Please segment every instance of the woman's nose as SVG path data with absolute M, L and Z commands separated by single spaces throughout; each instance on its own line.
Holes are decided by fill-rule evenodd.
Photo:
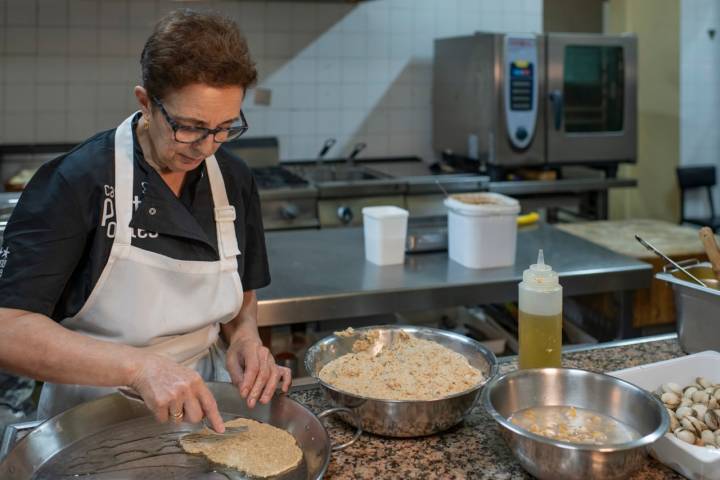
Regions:
M 220 144 L 215 142 L 212 133 L 204 138 L 192 144 L 195 151 L 202 154 L 207 157 L 211 155 L 216 151 Z

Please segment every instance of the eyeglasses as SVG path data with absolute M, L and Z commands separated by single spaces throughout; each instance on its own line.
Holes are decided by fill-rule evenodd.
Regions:
M 197 127 L 181 125 L 167 113 L 163 105 L 157 98 L 153 97 L 152 100 L 160 109 L 168 123 L 173 131 L 174 136 L 174 140 L 180 143 L 192 144 L 204 140 L 207 136 L 212 135 L 214 143 L 222 143 L 236 139 L 242 135 L 248 130 L 249 126 L 241 109 L 239 124 L 234 124 L 229 127 L 218 127 L 214 129 L 210 129 L 203 127 Z

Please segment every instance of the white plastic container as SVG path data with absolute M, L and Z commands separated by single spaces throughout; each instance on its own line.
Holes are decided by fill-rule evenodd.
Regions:
M 362 208 L 363 218 L 365 254 L 367 260 L 378 265 L 392 265 L 404 263 L 405 247 L 407 228 L 408 211 L 394 206 L 376 206 Z
M 517 229 L 517 216 L 520 211 L 519 202 L 511 197 L 495 193 L 470 193 L 453 195 L 445 199 L 444 203 L 448 210 L 448 245 L 449 257 L 456 262 L 468 268 L 492 268 L 513 265 L 515 261 Z
M 625 380 L 651 392 L 666 383 L 672 382 L 682 386 L 695 382 L 696 377 L 702 376 L 713 382 L 720 382 L 720 353 L 716 351 L 706 351 L 686 356 L 608 373 L 608 374 Z M 651 455 L 664 464 L 691 480 L 720 480 L 720 450 L 711 450 L 704 447 L 688 444 L 680 440 L 670 433 L 667 434 L 649 447 Z

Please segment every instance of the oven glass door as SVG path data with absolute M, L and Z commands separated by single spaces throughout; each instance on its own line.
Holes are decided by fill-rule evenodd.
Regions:
M 575 163 L 611 161 L 627 161 L 635 158 L 636 140 L 636 62 L 635 39 L 631 37 L 552 35 L 547 36 L 548 66 L 547 120 L 548 160 L 552 163 Z
M 566 132 L 622 132 L 624 114 L 623 109 L 625 84 L 623 50 L 622 46 L 594 46 L 570 45 L 565 48 L 563 85 L 564 97 L 563 121 Z

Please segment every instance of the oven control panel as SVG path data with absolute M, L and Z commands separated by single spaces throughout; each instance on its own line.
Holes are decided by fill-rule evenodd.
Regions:
M 263 225 L 266 231 L 302 228 L 316 228 L 319 224 L 316 210 L 317 208 L 315 197 L 300 198 L 292 198 L 289 193 L 287 198 L 268 198 L 265 191 L 260 190 Z
M 505 78 L 504 87 L 504 103 L 507 131 L 510 142 L 516 149 L 525 149 L 530 145 L 535 131 L 538 107 L 538 41 L 535 35 L 529 34 L 513 34 L 505 36 L 504 51 Z
M 362 208 L 370 206 L 387 205 L 397 206 L 401 208 L 405 208 L 405 203 L 403 195 L 387 195 L 383 196 L 332 198 L 320 199 L 318 202 L 318 215 L 321 228 L 334 227 L 345 227 L 362 225 L 363 216 L 362 213 Z

